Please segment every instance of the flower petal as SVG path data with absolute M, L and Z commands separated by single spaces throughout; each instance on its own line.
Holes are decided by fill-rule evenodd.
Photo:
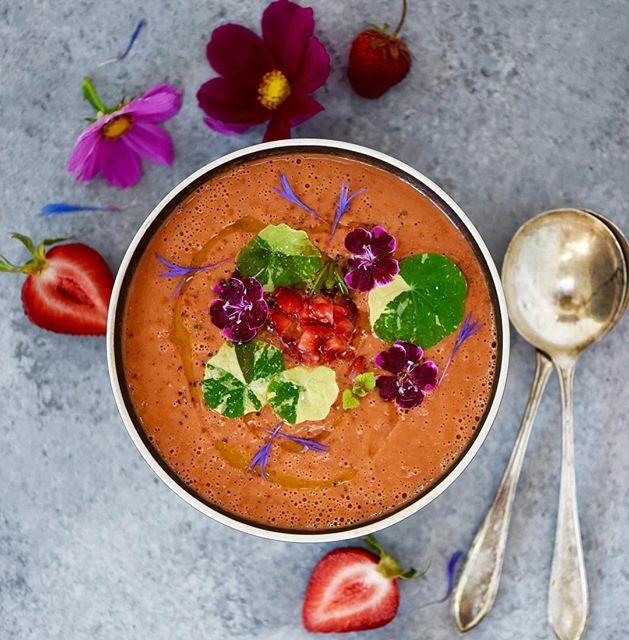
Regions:
M 139 155 L 126 144 L 124 137 L 109 140 L 101 137 L 98 148 L 98 157 L 99 171 L 108 183 L 119 188 L 129 188 L 136 184 L 142 176 L 142 170 Z
M 284 108 L 284 117 L 288 117 L 291 127 L 297 126 L 308 120 L 325 109 L 317 100 L 310 96 L 304 95 L 298 95 L 292 94 L 280 108 Z
M 291 138 L 291 122 L 285 110 L 280 107 L 273 112 L 263 138 L 264 142 Z
M 330 71 L 330 57 L 324 45 L 317 38 L 312 37 L 307 44 L 300 67 L 291 85 L 292 92 L 296 94 L 310 94 L 324 84 L 328 78 Z
M 402 345 L 397 342 L 388 349 L 377 354 L 374 359 L 374 364 L 380 368 L 396 375 L 404 371 L 406 368 L 408 360 L 406 351 Z
M 367 292 L 374 288 L 375 284 L 374 276 L 373 276 L 371 268 L 367 265 L 361 265 L 356 268 L 349 270 L 344 279 L 348 287 L 363 292 Z
M 273 68 L 272 60 L 261 38 L 254 32 L 240 25 L 231 23 L 219 27 L 214 30 L 210 40 L 207 45 L 206 52 L 209 63 L 218 74 L 234 80 L 242 85 L 246 84 L 256 89 L 263 74 Z
M 263 288 L 260 282 L 254 277 L 246 277 L 242 279 L 242 281 L 244 286 L 243 297 L 245 300 L 253 302 L 257 301 L 263 298 Z
M 374 256 L 382 256 L 393 253 L 396 248 L 396 240 L 394 236 L 389 233 L 381 226 L 377 225 L 372 230 L 372 239 L 371 248 Z
M 144 118 L 150 122 L 160 122 L 171 118 L 178 113 L 181 107 L 182 99 L 182 91 L 168 84 L 159 84 L 149 89 L 143 96 L 132 101 L 127 105 L 112 115 L 118 115 L 122 113 L 132 114 L 139 118 Z
M 383 286 L 391 283 L 394 277 L 399 271 L 399 265 L 397 260 L 388 256 L 386 257 L 377 258 L 373 263 L 371 268 L 375 281 L 378 286 Z
M 101 139 L 100 132 L 100 127 L 97 122 L 83 131 L 79 137 L 67 165 L 67 170 L 76 174 L 76 180 L 80 182 L 88 181 L 94 178 L 98 171 L 99 144 Z
M 409 409 L 421 405 L 424 399 L 424 395 L 421 389 L 416 386 L 409 379 L 403 382 L 398 384 L 398 391 L 396 399 L 396 403 L 400 408 Z
M 361 227 L 357 227 L 347 234 L 344 241 L 345 247 L 351 254 L 358 256 L 365 256 L 371 244 L 372 236 L 371 232 Z
M 410 379 L 420 388 L 424 391 L 430 391 L 436 388 L 438 376 L 438 369 L 436 364 L 431 361 L 425 361 L 419 366 L 414 367 L 409 374 Z
M 257 332 L 256 328 L 252 327 L 244 322 L 229 323 L 222 331 L 223 335 L 230 340 L 234 342 L 248 342 L 254 338 Z
M 379 375 L 376 380 L 376 386 L 382 399 L 386 401 L 390 401 L 397 398 L 397 379 L 393 376 L 389 376 Z
M 209 116 L 205 119 L 206 124 L 212 128 L 221 132 L 223 128 L 229 133 L 240 133 L 253 125 L 259 124 L 269 119 L 271 112 L 262 106 L 257 99 L 257 90 L 241 85 L 234 79 L 220 78 L 215 78 L 202 85 L 197 93 L 198 106 Z
M 238 278 L 232 277 L 227 280 L 218 282 L 214 289 L 215 293 L 225 300 L 235 303 L 240 302 L 242 299 L 244 291 L 244 284 L 242 280 Z
M 312 8 L 304 8 L 288 0 L 278 0 L 269 5 L 262 15 L 262 32 L 265 45 L 272 55 L 276 64 L 291 82 L 296 77 L 303 57 L 314 28 L 314 16 Z
M 225 301 L 217 299 L 211 303 L 210 308 L 210 315 L 212 323 L 220 329 L 222 329 L 229 323 L 230 319 L 230 315 L 225 308 Z
M 257 300 L 253 305 L 251 309 L 243 313 L 243 320 L 251 326 L 256 328 L 261 326 L 266 320 L 268 316 L 268 303 L 264 300 Z
M 421 347 L 412 343 L 405 341 L 399 340 L 394 343 L 393 347 L 398 347 L 403 349 L 407 363 L 416 364 L 420 363 L 423 356 L 423 351 Z
M 174 150 L 174 146 L 170 135 L 158 125 L 150 122 L 145 122 L 139 120 L 134 122 L 131 128 L 125 135 L 124 139 L 127 145 L 134 151 L 148 160 L 153 162 L 170 166 L 173 162 Z

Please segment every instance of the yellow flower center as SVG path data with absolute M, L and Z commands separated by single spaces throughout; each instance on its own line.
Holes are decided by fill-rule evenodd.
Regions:
M 270 110 L 276 109 L 280 105 L 287 99 L 291 92 L 290 85 L 285 75 L 278 69 L 265 73 L 258 88 L 258 99 L 263 106 Z
M 102 129 L 102 133 L 107 138 L 114 139 L 123 135 L 132 125 L 132 118 L 128 115 L 121 115 L 114 118 L 105 124 Z

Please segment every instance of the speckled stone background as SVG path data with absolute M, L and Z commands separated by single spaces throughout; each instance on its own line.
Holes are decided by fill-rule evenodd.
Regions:
M 27 322 L 20 308 L 20 278 L 2 276 L 0 330 L 0 638 L 154 640 L 177 638 L 293 640 L 308 636 L 299 623 L 302 594 L 311 567 L 331 545 L 296 545 L 269 542 L 232 531 L 199 514 L 159 482 L 133 446 L 117 414 L 108 381 L 104 339 L 67 337 L 42 332 Z M 627 230 L 629 183 L 629 6 L 625 0 L 503 0 L 499 2 L 412 1 L 405 33 L 416 61 L 406 82 L 375 103 L 353 96 L 343 73 L 351 36 L 367 22 L 395 21 L 398 2 L 314 0 L 319 35 L 333 56 L 333 75 L 318 95 L 327 110 L 299 129 L 299 134 L 353 141 L 393 154 L 427 174 L 451 193 L 476 224 L 498 263 L 515 228 L 538 211 L 570 204 L 601 210 Z M 222 137 L 205 128 L 195 98 L 196 88 L 211 75 L 203 50 L 212 28 L 229 19 L 257 28 L 265 1 L 142 1 L 0 0 L 0 248 L 15 259 L 20 251 L 6 235 L 14 229 L 40 237 L 72 235 L 99 248 L 115 269 L 136 229 L 153 205 L 176 183 L 209 160 L 261 139 L 260 130 L 241 137 Z M 627 322 L 582 359 L 576 378 L 576 450 L 581 518 L 591 597 L 590 639 L 617 640 L 627 637 L 629 388 L 627 380 Z M 532 349 L 514 335 L 510 375 L 500 415 L 483 448 L 460 480 L 425 510 L 381 534 L 384 541 L 403 558 L 420 566 L 432 560 L 430 579 L 404 585 L 400 613 L 391 625 L 363 637 L 400 640 L 457 638 L 446 604 L 420 609 L 420 605 L 442 594 L 446 559 L 453 550 L 467 548 L 499 483 L 526 400 L 535 362 Z M 518 494 L 500 595 L 491 616 L 468 636 L 471 640 L 550 639 L 546 620 L 546 595 L 556 514 L 560 440 L 558 388 L 553 378 L 541 407 Z M 185 89 L 184 109 L 168 126 L 177 145 L 175 168 L 148 166 L 139 186 L 123 193 L 98 182 L 77 187 L 63 168 L 89 109 L 80 96 L 81 78 L 90 73 L 106 101 L 138 93 L 154 82 L 168 81 Z M 50 220 L 37 215 L 44 202 L 63 201 L 131 206 L 125 213 L 74 214 Z M 97 64 L 123 48 L 136 20 L 143 17 L 149 22 L 126 62 L 98 69 Z

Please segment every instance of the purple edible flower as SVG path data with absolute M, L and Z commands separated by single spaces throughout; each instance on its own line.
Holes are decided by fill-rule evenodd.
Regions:
M 280 178 L 281 188 L 274 187 L 274 191 L 279 195 L 289 201 L 298 206 L 317 219 L 323 222 L 327 221 L 307 205 L 295 194 L 285 174 L 280 174 Z
M 342 217 L 349 209 L 350 204 L 355 197 L 366 191 L 366 187 L 358 190 L 350 195 L 349 192 L 349 182 L 344 180 L 343 180 L 341 184 L 337 206 L 330 234 L 330 239 L 333 237 L 337 229 L 339 223 Z
M 393 375 L 379 375 L 376 380 L 376 385 L 383 400 L 388 401 L 395 400 L 397 405 L 403 409 L 409 409 L 421 405 L 425 396 L 425 392 L 433 390 L 437 384 L 437 366 L 433 361 L 423 359 L 423 350 L 418 346 L 406 341 L 397 341 L 387 350 L 380 352 L 374 359 L 374 364 Z
M 175 298 L 179 293 L 188 278 L 193 274 L 200 271 L 207 271 L 228 261 L 224 260 L 214 263 L 197 267 L 186 267 L 169 261 L 158 254 L 156 254 L 156 259 L 167 268 L 167 271 L 159 274 L 160 277 L 176 278 L 180 276 L 181 280 L 173 292 L 171 299 Z
M 451 353 L 439 380 L 439 384 L 442 381 L 458 350 L 466 340 L 476 334 L 483 326 L 479 320 L 472 320 L 471 314 L 468 314 L 462 323 L 460 331 Z
M 295 442 L 304 446 L 306 451 L 310 450 L 318 452 L 325 452 L 329 449 L 327 446 L 314 440 L 296 437 L 281 432 L 284 423 L 280 423 L 271 431 L 269 440 L 255 453 L 247 467 L 247 471 L 253 471 L 258 468 L 262 477 L 267 480 L 266 469 L 269 459 L 272 445 L 276 437 L 281 437 L 291 441 Z
M 449 560 L 447 568 L 447 590 L 445 594 L 442 598 L 428 602 L 418 608 L 422 609 L 429 606 L 446 602 L 452 594 L 454 583 L 454 578 L 457 565 L 464 555 L 463 551 L 457 551 L 452 554 Z
M 345 277 L 345 281 L 349 288 L 364 292 L 368 292 L 376 286 L 383 286 L 390 283 L 399 271 L 399 263 L 392 255 L 396 247 L 396 239 L 378 224 L 371 232 L 359 226 L 345 236 L 345 246 L 355 257 L 348 261 L 349 269 Z
M 268 314 L 268 305 L 264 298 L 262 284 L 254 277 L 232 277 L 227 280 L 219 282 L 213 291 L 220 297 L 210 304 L 210 313 L 212 321 L 222 332 L 225 337 L 234 342 L 248 342 L 256 336 L 258 328 L 265 324 Z
M 113 63 L 122 61 L 127 57 L 131 50 L 140 32 L 147 22 L 142 18 L 136 25 L 125 50 L 117 55 L 116 57 L 103 61 L 96 66 L 101 67 Z
M 99 173 L 110 184 L 119 188 L 129 188 L 136 184 L 142 176 L 141 158 L 155 163 L 171 166 L 174 159 L 174 147 L 171 137 L 161 124 L 178 113 L 181 107 L 182 91 L 167 84 L 159 84 L 152 87 L 141 96 L 128 102 L 122 102 L 112 108 L 105 106 L 89 78 L 85 78 L 83 84 L 83 95 L 97 111 L 97 119 L 79 135 L 66 169 L 73 174 L 78 182 L 90 181 Z

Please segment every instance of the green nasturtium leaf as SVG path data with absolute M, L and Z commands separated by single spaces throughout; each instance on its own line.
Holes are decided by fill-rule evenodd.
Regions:
M 277 374 L 268 386 L 267 395 L 267 400 L 272 409 L 282 418 L 292 424 L 308 421 L 321 420 L 327 416 L 339 392 L 334 371 L 327 366 L 318 366 L 310 368 L 298 366 Z
M 399 340 L 405 340 L 426 348 L 431 347 L 456 330 L 463 318 L 467 288 L 467 282 L 458 267 L 448 258 L 440 254 L 424 253 L 406 258 L 400 262 L 400 272 L 390 285 L 372 290 L 369 295 L 370 319 L 375 334 L 383 340 L 390 343 Z
M 245 276 L 255 276 L 262 284 L 265 291 L 273 291 L 276 287 L 287 286 L 304 288 L 320 270 L 322 262 L 321 253 L 312 243 L 304 230 L 296 230 L 285 224 L 267 226 L 245 246 L 237 258 L 236 265 L 239 272 Z
M 266 401 L 267 389 L 272 376 L 284 370 L 284 359 L 281 351 L 272 345 L 255 340 L 247 344 L 237 345 L 230 343 L 223 344 L 217 353 L 207 361 L 202 387 L 204 399 L 208 406 L 228 418 L 240 417 L 249 413 L 261 410 Z

